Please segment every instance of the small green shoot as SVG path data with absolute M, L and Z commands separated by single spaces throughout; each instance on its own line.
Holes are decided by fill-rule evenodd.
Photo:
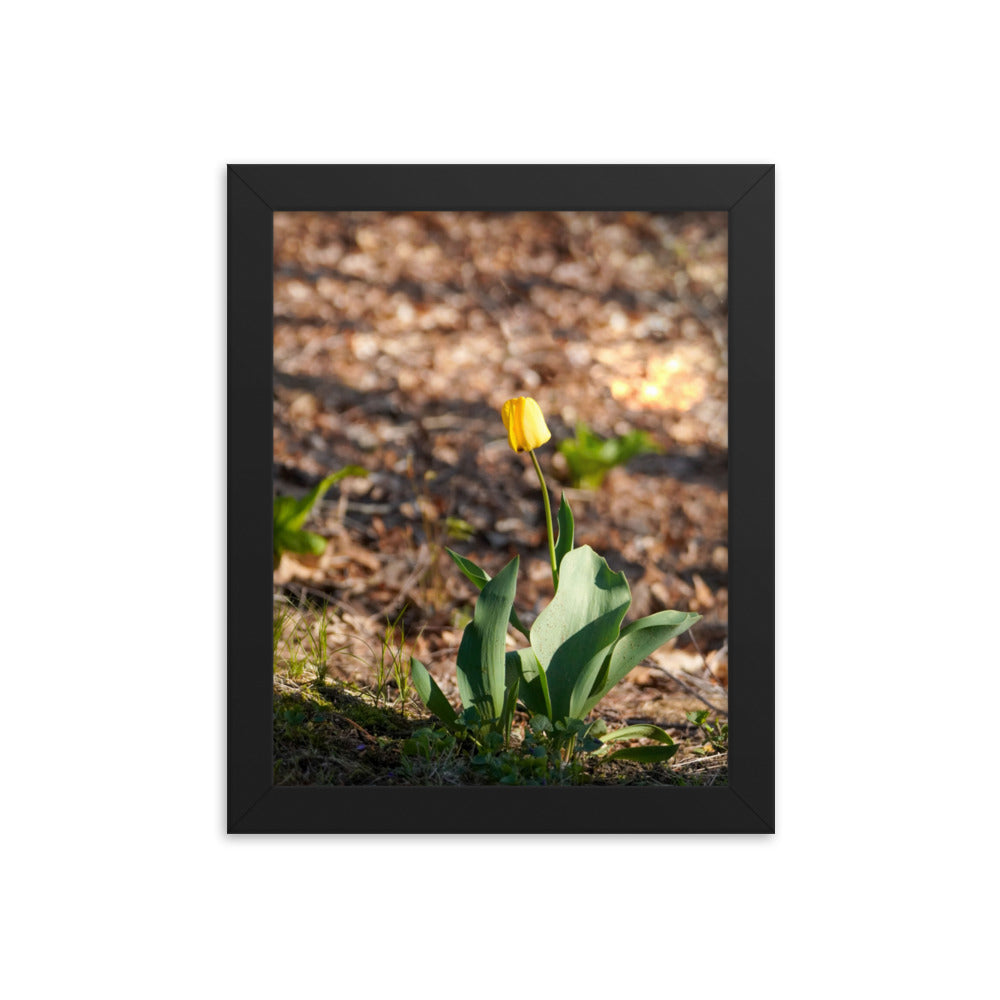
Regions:
M 467 541 L 475 535 L 476 530 L 474 526 L 460 517 L 450 516 L 445 519 L 445 526 L 446 534 L 449 540 L 460 541 Z
M 702 730 L 708 742 L 702 747 L 694 750 L 693 753 L 700 756 L 718 753 L 728 752 L 729 726 L 727 722 L 722 722 L 717 719 L 714 723 L 708 720 L 709 710 L 704 709 L 686 713 L 687 720 Z
M 367 470 L 351 464 L 325 478 L 304 496 L 298 499 L 281 495 L 275 497 L 273 503 L 273 549 L 274 569 L 278 566 L 283 552 L 318 555 L 322 554 L 326 547 L 326 538 L 302 528 L 316 503 L 332 485 L 347 476 L 367 476 Z

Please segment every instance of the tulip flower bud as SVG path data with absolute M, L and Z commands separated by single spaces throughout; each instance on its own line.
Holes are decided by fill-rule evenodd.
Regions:
M 545 443 L 552 437 L 546 424 L 539 405 L 533 398 L 521 396 L 507 401 L 503 404 L 502 413 L 503 422 L 508 434 L 509 443 L 514 452 L 530 451 Z

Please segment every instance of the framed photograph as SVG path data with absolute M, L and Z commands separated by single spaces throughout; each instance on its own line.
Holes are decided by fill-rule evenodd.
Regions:
M 771 833 L 774 829 L 774 173 L 772 165 L 326 166 L 233 165 L 228 168 L 228 830 L 234 833 Z

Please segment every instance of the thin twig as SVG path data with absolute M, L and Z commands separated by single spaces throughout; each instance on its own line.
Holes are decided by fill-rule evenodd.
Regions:
M 291 581 L 278 585 L 285 589 L 303 596 L 311 594 L 322 599 L 325 603 L 334 605 L 363 621 L 370 618 L 360 610 L 329 593 L 295 581 Z M 372 617 L 371 621 L 376 620 Z
M 728 717 L 728 713 L 727 709 L 717 707 L 707 700 L 699 693 L 666 668 L 654 662 L 651 665 L 665 674 L 674 681 L 686 691 L 716 713 Z
M 694 626 L 688 630 L 687 637 L 694 647 L 700 658 L 707 673 L 711 674 L 711 672 L 706 658 L 700 647 L 694 634 Z
M 728 756 L 727 752 L 703 757 L 693 757 L 673 765 L 677 769 L 696 764 L 703 765 L 707 763 L 717 761 L 719 762 L 717 766 L 721 766 L 726 763 Z M 716 766 L 704 769 L 708 770 L 715 770 Z
M 347 722 L 354 727 L 373 744 L 377 745 L 377 739 L 359 724 L 347 716 L 343 714 L 331 709 L 329 713 Z
M 442 647 L 428 655 L 427 659 L 428 663 L 432 663 L 440 659 L 444 659 L 456 654 L 460 647 L 457 644 L 452 646 Z

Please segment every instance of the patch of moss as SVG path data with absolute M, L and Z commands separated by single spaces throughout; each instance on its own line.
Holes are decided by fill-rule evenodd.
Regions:
M 390 783 L 402 763 L 397 738 L 383 737 L 379 733 L 409 732 L 409 725 L 402 719 L 393 719 L 388 711 L 375 709 L 333 687 L 324 687 L 320 693 L 313 685 L 293 690 L 278 690 L 273 696 L 274 784 L 361 784 Z
M 351 693 L 339 685 L 330 684 L 324 690 L 324 695 L 329 698 L 332 705 L 338 712 L 356 722 L 376 735 L 403 737 L 409 736 L 416 727 L 415 723 L 405 719 L 397 712 L 388 709 L 376 707 L 357 695 Z

